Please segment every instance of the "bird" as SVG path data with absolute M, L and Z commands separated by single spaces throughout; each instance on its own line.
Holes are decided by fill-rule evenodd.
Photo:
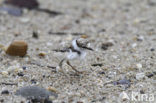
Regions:
M 80 42 L 81 39 L 80 38 L 76 38 L 78 39 L 74 39 L 72 42 L 72 45 L 70 47 L 66 48 L 67 49 L 63 51 L 68 52 L 65 58 L 61 60 L 60 64 L 59 62 L 59 67 L 61 68 L 63 73 L 66 75 L 66 74 L 63 69 L 62 66 L 64 61 L 66 61 L 66 63 L 78 74 L 79 74 L 83 73 L 78 70 L 72 65 L 71 66 L 70 60 L 80 59 L 78 60 L 82 59 L 81 60 L 85 58 L 87 51 L 87 50 L 94 51 L 92 48 L 88 47 L 87 48 L 87 44 L 90 42 Z

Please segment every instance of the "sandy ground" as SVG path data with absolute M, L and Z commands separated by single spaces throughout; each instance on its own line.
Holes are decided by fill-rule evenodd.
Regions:
M 11 93 L 8 95 L 0 94 L 0 101 L 4 100 L 4 103 L 21 103 L 21 101 L 25 101 L 25 99 L 14 95 L 15 91 L 21 87 L 31 85 L 37 85 L 44 88 L 51 86 L 57 90 L 58 96 L 59 97 L 52 101 L 55 103 L 135 103 L 133 102 L 142 103 L 156 103 L 156 98 L 151 102 L 149 98 L 156 93 L 156 78 L 155 74 L 156 64 L 156 51 L 155 53 L 156 45 L 156 2 L 151 0 L 81 0 L 38 0 L 41 4 L 40 7 L 63 12 L 65 14 L 52 17 L 45 13 L 38 12 L 33 10 L 31 11 L 25 10 L 23 16 L 19 17 L 11 16 L 5 13 L 0 12 L 0 44 L 7 46 L 14 40 L 24 40 L 28 43 L 29 47 L 27 55 L 23 58 L 19 57 L 14 57 L 6 55 L 4 51 L 0 50 L 0 91 L 7 89 Z M 71 43 L 72 39 L 80 36 L 71 35 L 71 33 L 83 33 L 89 36 L 87 39 L 91 41 L 90 46 L 95 50 L 92 52 L 88 51 L 85 59 L 72 61 L 72 63 L 79 70 L 85 72 L 79 76 L 74 76 L 74 72 L 64 62 L 63 67 L 69 76 L 70 74 L 70 79 L 56 69 L 48 68 L 47 65 L 57 67 L 59 62 L 64 58 L 66 53 L 56 52 L 52 49 L 62 49 L 67 43 Z M 139 96 L 135 96 L 137 101 L 131 99 L 132 92 L 136 92 L 140 95 L 147 94 L 147 100 L 138 100 Z M 130 86 L 126 86 L 126 83 L 114 85 L 113 82 L 125 79 L 130 81 Z M 102 43 L 106 43 L 108 42 L 113 43 L 113 46 L 109 47 L 105 50 L 101 49 Z M 49 34 L 49 32 L 66 32 L 68 35 L 61 35 Z M 32 35 L 33 31 L 38 32 L 39 38 L 37 39 L 33 38 Z M 129 100 L 121 97 L 126 92 L 130 98 Z M 17 83 L 17 85 L 8 85 L 2 84 L 2 82 L 9 83 Z M 46 57 L 39 57 L 38 53 L 46 53 Z M 90 66 L 96 63 L 101 63 L 103 66 Z M 19 76 L 18 72 L 22 72 L 25 76 Z M 21 67 L 26 67 L 26 70 L 22 70 Z

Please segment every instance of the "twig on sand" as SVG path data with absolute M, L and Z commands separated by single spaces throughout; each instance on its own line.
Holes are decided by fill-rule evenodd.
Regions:
M 13 83 L 1 82 L 0 85 L 18 85 L 18 83 Z

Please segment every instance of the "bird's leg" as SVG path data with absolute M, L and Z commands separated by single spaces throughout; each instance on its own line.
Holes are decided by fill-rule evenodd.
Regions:
M 66 62 L 76 73 L 80 74 L 82 72 L 79 71 L 73 66 L 71 64 L 68 59 Z
M 69 75 L 67 75 L 67 73 L 63 70 L 62 66 L 65 59 L 62 59 L 60 63 L 59 62 L 59 66 L 60 68 L 62 73 L 69 79 Z

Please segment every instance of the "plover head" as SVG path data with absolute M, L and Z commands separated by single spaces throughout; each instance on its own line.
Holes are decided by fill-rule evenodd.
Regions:
M 93 52 L 93 49 L 89 47 L 87 47 L 88 42 L 83 42 L 79 39 L 74 39 L 72 42 L 72 44 L 69 48 L 69 53 L 67 57 L 69 59 L 74 59 L 80 57 L 80 58 L 84 58 L 86 55 L 86 50 L 92 50 Z

